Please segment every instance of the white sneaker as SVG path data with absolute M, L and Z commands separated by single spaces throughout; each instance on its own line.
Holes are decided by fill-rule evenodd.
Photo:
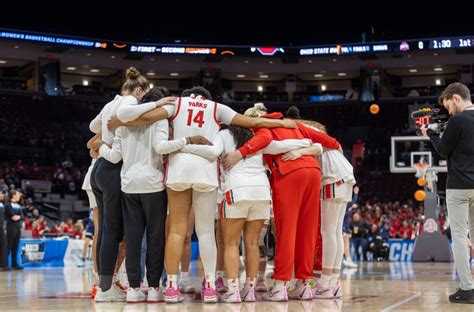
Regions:
M 254 288 L 245 287 L 241 290 L 240 294 L 242 301 L 247 302 L 254 302 L 256 301 L 255 290 Z
M 313 298 L 313 294 L 311 289 L 308 283 L 304 283 L 299 280 L 298 280 L 293 289 L 291 289 L 288 293 L 288 297 L 292 299 L 307 300 L 312 300 Z
M 333 289 L 329 286 L 330 287 L 325 287 L 318 283 L 313 289 L 313 295 L 314 299 L 333 299 L 334 297 Z
M 133 288 L 131 287 L 127 289 L 126 299 L 127 303 L 134 303 L 143 302 L 147 301 L 147 296 L 144 291 L 139 288 Z
M 241 299 L 239 291 L 230 291 L 229 289 L 229 291 L 219 296 L 219 301 L 225 303 L 241 303 Z
M 149 287 L 148 290 L 148 294 L 147 301 L 150 302 L 163 302 L 165 301 L 165 297 L 161 287 L 159 288 Z
M 127 297 L 126 294 L 121 291 L 115 284 L 116 283 L 112 283 L 112 285 L 110 289 L 104 292 L 99 288 L 96 295 L 94 299 L 95 302 L 125 302 Z
M 358 264 L 355 263 L 351 260 L 353 259 L 346 260 L 348 259 L 344 259 L 343 262 L 344 266 L 350 268 L 358 268 Z
M 179 291 L 183 293 L 194 293 L 195 291 L 195 289 L 191 284 L 189 280 L 181 280 L 178 284 Z
M 284 287 L 283 288 L 278 290 L 274 287 L 271 287 L 267 293 L 263 294 L 262 299 L 265 301 L 284 302 L 288 301 L 288 296 L 287 289 L 288 288 Z

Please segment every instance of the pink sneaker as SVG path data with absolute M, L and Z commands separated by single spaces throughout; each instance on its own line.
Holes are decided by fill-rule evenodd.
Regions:
M 289 292 L 288 297 L 292 299 L 307 300 L 312 300 L 313 298 L 313 294 L 309 284 L 301 282 L 299 279 L 293 289 Z
M 331 287 L 325 287 L 321 285 L 318 283 L 313 289 L 313 295 L 315 299 L 332 299 L 334 298 L 334 294 L 333 291 Z
M 288 295 L 286 287 L 284 287 L 280 290 L 276 290 L 273 286 L 268 292 L 263 295 L 262 299 L 265 301 L 284 302 L 288 301 Z
M 218 296 L 217 293 L 216 289 L 210 287 L 205 289 L 203 295 L 203 299 L 204 303 L 217 303 Z
M 165 302 L 168 303 L 174 303 L 181 302 L 185 299 L 184 295 L 182 295 L 180 291 L 173 287 L 169 287 L 171 288 L 167 288 L 165 294 Z
M 241 303 L 241 297 L 239 292 L 237 291 L 233 292 L 227 291 L 227 292 L 219 296 L 220 302 L 227 303 Z
M 331 286 L 333 294 L 334 294 L 334 298 L 337 299 L 341 299 L 343 296 L 342 288 L 341 288 L 339 283 L 336 284 L 338 285 L 332 286 Z
M 215 281 L 217 291 L 220 292 L 227 292 L 228 290 L 224 283 L 224 279 L 222 277 L 218 277 Z
M 241 291 L 240 296 L 244 302 L 255 302 L 256 300 L 255 294 L 255 290 L 254 288 L 250 288 L 244 287 Z
M 267 286 L 266 288 L 265 280 L 263 279 L 258 279 L 256 283 L 256 284 L 255 290 L 258 292 L 267 292 L 268 290 Z

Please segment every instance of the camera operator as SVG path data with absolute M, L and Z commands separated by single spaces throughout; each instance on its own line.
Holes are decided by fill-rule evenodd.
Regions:
M 448 171 L 446 193 L 448 216 L 452 234 L 452 248 L 456 267 L 460 280 L 461 287 L 453 294 L 449 296 L 449 301 L 453 303 L 469 303 L 474 304 L 474 292 L 467 250 L 467 234 L 469 229 L 470 236 L 474 238 L 474 107 L 471 101 L 471 95 L 469 89 L 461 83 L 451 83 L 443 92 L 439 98 L 439 102 L 447 109 L 451 117 L 441 138 L 438 133 L 426 127 L 421 128 L 422 135 L 428 136 L 435 150 L 442 156 L 447 158 L 447 167 Z

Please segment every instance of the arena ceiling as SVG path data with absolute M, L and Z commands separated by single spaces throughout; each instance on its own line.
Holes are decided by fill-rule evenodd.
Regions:
M 332 5 L 318 2 L 239 1 L 234 3 L 225 1 L 160 1 L 154 3 L 144 1 L 135 3 L 114 4 L 102 9 L 95 6 L 89 6 L 83 3 L 66 7 L 64 2 L 60 2 L 61 8 L 49 9 L 50 5 L 31 3 L 17 7 L 13 4 L 5 4 L 7 14 L 1 14 L 0 27 L 69 35 L 139 42 L 169 42 L 211 44 L 273 45 L 285 45 L 324 44 L 340 42 L 361 42 L 364 37 L 368 41 L 392 40 L 447 36 L 473 35 L 470 18 L 461 18 L 451 19 L 432 6 L 397 3 L 367 2 L 350 4 L 342 2 Z

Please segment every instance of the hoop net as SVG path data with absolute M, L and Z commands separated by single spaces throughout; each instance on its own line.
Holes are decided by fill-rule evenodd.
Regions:
M 416 170 L 415 177 L 418 178 L 424 178 L 426 177 L 426 173 L 428 168 L 428 163 L 420 162 L 416 163 L 414 163 L 413 166 Z

